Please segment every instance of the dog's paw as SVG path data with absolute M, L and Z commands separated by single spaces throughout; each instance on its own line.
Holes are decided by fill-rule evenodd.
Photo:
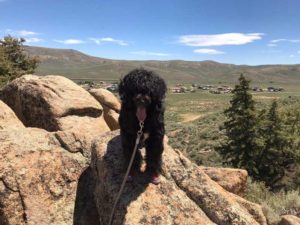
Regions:
M 160 177 L 158 174 L 153 174 L 151 177 L 151 183 L 155 185 L 157 185 L 161 182 Z

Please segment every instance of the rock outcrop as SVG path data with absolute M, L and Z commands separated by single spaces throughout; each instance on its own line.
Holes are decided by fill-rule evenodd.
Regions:
M 102 88 L 99 88 L 95 89 L 90 89 L 89 92 L 100 102 L 102 106 L 106 106 L 106 107 L 115 111 L 118 113 L 120 113 L 121 106 L 120 102 L 116 97 L 114 94 L 107 90 Z
M 25 128 L 25 127 L 22 122 L 18 119 L 14 112 L 4 103 L 0 100 L 0 130 L 2 130 L 8 128 Z
M 3 88 L 0 93 L 0 99 L 6 103 L 16 114 L 26 127 L 37 127 L 42 128 L 48 131 L 69 130 L 82 131 L 92 133 L 108 131 L 109 129 L 103 118 L 102 113 L 103 109 L 99 103 L 85 90 L 67 78 L 60 76 L 46 76 L 42 77 L 31 75 L 25 75 L 15 80 Z
M 279 225 L 300 225 L 300 218 L 292 215 L 284 215 L 283 217 L 282 215 L 281 222 L 280 220 Z
M 7 124 L 7 121 L 16 126 L 7 126 L 0 130 L 0 225 L 7 225 L 36 224 L 72 224 L 74 207 L 76 194 L 77 182 L 82 172 L 87 167 L 89 160 L 80 153 L 72 153 L 61 147 L 54 134 L 38 128 L 25 128 L 10 109 L 0 100 L 0 124 Z M 6 112 L 4 117 L 2 112 Z
M 67 78 L 60 76 L 46 76 L 24 75 L 5 86 L 0 92 L 0 100 L 2 100 L 11 108 L 26 127 L 37 127 L 49 131 L 57 131 L 55 135 L 61 144 L 63 146 L 71 152 L 81 152 L 87 156 L 90 155 L 90 146 L 92 139 L 102 133 L 110 130 L 103 117 L 103 109 L 99 102 L 85 90 Z
M 114 224 L 207 224 L 205 225 L 214 224 L 222 225 L 233 224 L 259 224 L 263 225 L 267 224 L 261 208 L 259 205 L 249 202 L 238 196 L 228 192 L 210 178 L 203 170 L 192 163 L 178 151 L 175 151 L 165 143 L 164 160 L 162 182 L 159 186 L 155 186 L 147 182 L 146 175 L 141 174 L 139 178 L 126 186 L 117 208 Z M 120 138 L 117 131 L 100 136 L 94 143 L 92 149 L 92 167 L 96 181 L 95 198 L 101 224 L 106 224 L 108 221 L 113 202 L 119 188 L 124 175 L 124 163 L 121 152 Z
M 124 164 L 120 141 L 119 131 L 105 132 L 109 130 L 103 118 L 102 107 L 90 94 L 65 78 L 54 76 L 39 77 L 27 75 L 13 81 L 0 92 L 0 112 L 0 225 L 20 225 L 24 224 L 35 225 L 55 224 L 60 225 L 99 225 L 106 224 L 112 208 L 114 199 L 120 187 L 124 174 Z M 191 162 L 178 151 L 173 150 L 165 141 L 165 145 L 162 184 L 155 186 L 149 183 L 145 174 L 141 173 L 135 181 L 127 184 L 117 207 L 114 224 L 189 224 L 248 225 L 257 224 L 266 225 L 266 220 L 260 206 L 246 200 L 235 194 L 241 194 L 245 186 L 245 181 L 247 174 L 243 171 L 225 169 L 203 168 L 197 166 Z M 111 106 L 111 110 L 117 113 L 117 106 Z
M 226 190 L 230 192 L 238 195 L 243 196 L 246 190 L 247 180 L 248 174 L 246 170 L 229 168 L 223 168 L 205 167 L 201 167 L 201 168 L 210 178 L 216 182 Z
M 120 128 L 119 125 L 118 120 L 121 107 L 121 105 L 119 101 L 114 95 L 114 94 L 109 91 L 105 89 L 100 88 L 98 89 L 90 89 L 89 92 L 99 101 L 103 108 L 104 112 L 104 118 L 111 130 L 115 130 Z

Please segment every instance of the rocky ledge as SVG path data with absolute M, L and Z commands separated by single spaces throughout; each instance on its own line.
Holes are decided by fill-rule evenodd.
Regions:
M 119 131 L 111 131 L 116 129 L 119 106 L 117 99 L 112 94 L 102 90 L 92 90 L 87 92 L 68 79 L 58 76 L 50 76 L 40 77 L 32 75 L 27 75 L 13 81 L 0 91 L 0 225 L 44 224 L 97 225 L 107 224 L 114 200 L 124 175 L 124 163 L 121 149 Z M 161 184 L 157 186 L 148 183 L 143 173 L 132 183 L 127 183 L 118 205 L 113 224 L 200 224 L 207 225 L 212 224 L 229 225 L 268 224 L 260 206 L 241 198 L 246 187 L 247 172 L 242 170 L 199 167 L 186 158 L 180 151 L 174 151 L 165 140 L 164 162 Z M 109 120 L 105 113 L 112 115 Z

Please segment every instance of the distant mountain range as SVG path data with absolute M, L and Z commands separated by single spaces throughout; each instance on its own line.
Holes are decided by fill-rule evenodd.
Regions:
M 117 80 L 131 70 L 138 67 L 143 67 L 157 72 L 170 83 L 177 83 L 226 84 L 236 83 L 239 75 L 243 73 L 254 82 L 252 84 L 259 85 L 273 84 L 280 85 L 300 85 L 300 64 L 292 65 L 266 65 L 254 66 L 227 64 L 220 63 L 212 61 L 185 61 L 181 60 L 159 61 L 152 60 L 146 61 L 116 60 L 101 58 L 90 56 L 75 50 L 69 49 L 59 49 L 25 46 L 26 52 L 32 56 L 38 56 L 41 61 L 36 73 L 41 75 L 54 74 L 63 75 L 71 79 L 96 80 Z

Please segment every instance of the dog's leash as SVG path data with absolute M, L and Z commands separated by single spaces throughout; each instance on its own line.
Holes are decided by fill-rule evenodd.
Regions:
M 124 178 L 117 196 L 114 203 L 112 211 L 110 217 L 108 225 L 110 225 L 112 224 L 115 211 L 117 204 L 125 186 L 125 184 L 127 180 L 128 176 L 132 166 L 134 159 L 141 137 L 143 133 L 144 122 L 142 121 L 140 121 L 139 124 L 140 128 L 138 132 L 137 131 L 137 136 L 135 144 L 131 158 L 126 172 Z

